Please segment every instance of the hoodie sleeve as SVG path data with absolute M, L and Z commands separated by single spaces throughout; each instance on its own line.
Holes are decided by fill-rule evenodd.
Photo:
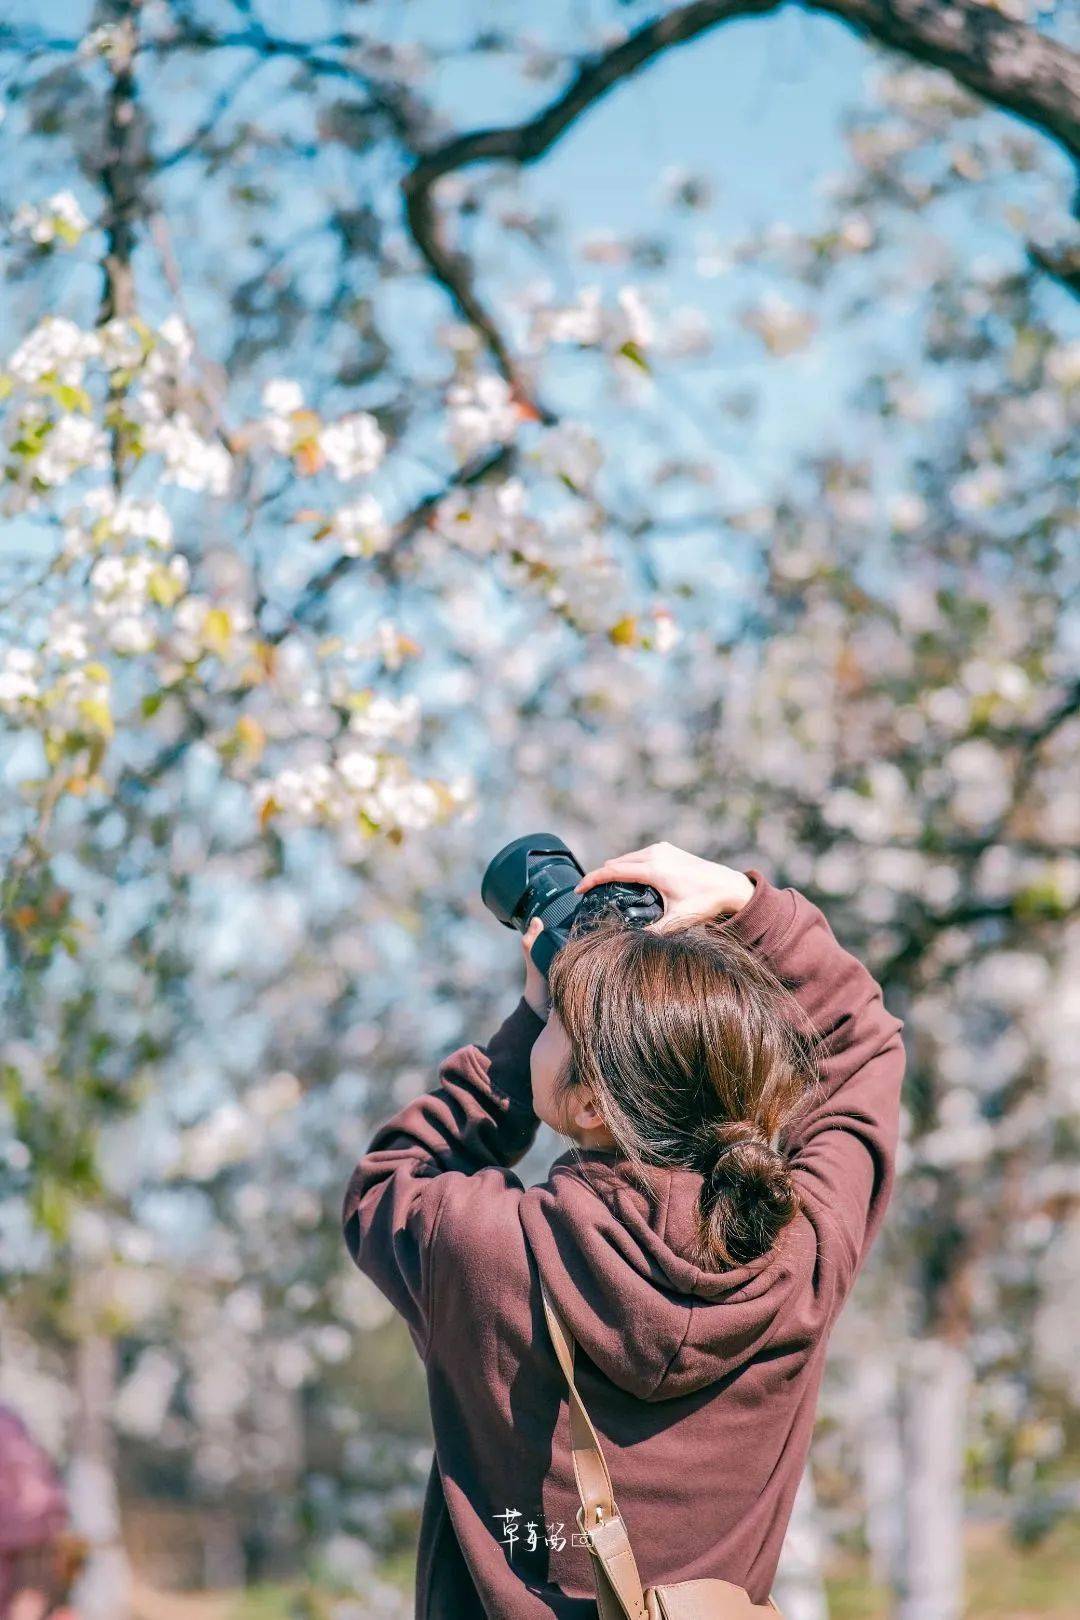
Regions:
M 351 1258 L 404 1317 L 417 1348 L 425 1355 L 430 1323 L 432 1259 L 442 1208 L 451 1182 L 490 1167 L 514 1166 L 533 1143 L 539 1122 L 532 1108 L 530 1051 L 544 1024 L 523 997 L 484 1047 L 472 1044 L 459 1048 L 438 1065 L 436 1088 L 414 1099 L 378 1129 L 349 1179 L 342 1210 L 344 1238 Z
M 849 1285 L 860 1268 L 880 1226 L 893 1189 L 905 1055 L 901 1037 L 903 1023 L 885 1008 L 880 987 L 866 968 L 838 942 L 820 909 L 793 888 L 777 889 L 758 872 L 750 870 L 756 893 L 727 925 L 742 942 L 756 952 L 789 989 L 821 1039 L 819 1080 L 783 1140 L 804 1205 L 819 1230 L 831 1234 L 840 1271 Z

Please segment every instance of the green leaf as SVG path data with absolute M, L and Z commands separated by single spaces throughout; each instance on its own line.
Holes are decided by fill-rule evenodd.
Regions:
M 647 374 L 650 372 L 650 367 L 644 354 L 638 345 L 632 340 L 628 340 L 617 352 Z

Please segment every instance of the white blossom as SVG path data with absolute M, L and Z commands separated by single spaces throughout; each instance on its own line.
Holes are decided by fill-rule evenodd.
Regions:
M 770 354 L 778 356 L 788 355 L 806 347 L 815 332 L 817 324 L 813 316 L 797 307 L 781 295 L 769 290 L 759 304 L 744 311 L 741 318 L 743 325 L 758 334 Z
M 367 412 L 360 412 L 342 418 L 322 428 L 319 434 L 319 444 L 327 462 L 341 481 L 367 475 L 376 470 L 384 457 L 386 446 L 385 438 L 375 418 Z
M 420 718 L 420 703 L 416 693 L 407 693 L 398 700 L 384 694 L 375 694 L 366 707 L 352 716 L 349 723 L 349 731 L 372 745 L 394 740 L 409 744 L 415 740 Z
M 28 469 L 39 483 L 52 487 L 66 483 L 79 471 L 104 467 L 108 461 L 108 440 L 104 432 L 89 418 L 65 413 L 55 423 L 47 434 L 41 449 L 36 456 L 28 459 Z
M 296 421 L 295 417 L 305 409 L 301 385 L 292 379 L 276 378 L 266 383 L 261 394 L 261 402 L 267 415 L 258 425 L 258 433 L 277 454 L 291 455 L 310 430 Z
M 146 447 L 162 456 L 165 464 L 164 479 L 190 491 L 203 491 L 216 495 L 224 495 L 229 488 L 232 466 L 231 458 L 224 445 L 202 438 L 185 412 L 177 412 L 173 416 L 148 425 L 144 431 Z
M 899 533 L 911 533 L 927 521 L 929 514 L 927 504 L 917 492 L 906 491 L 896 495 L 889 502 L 889 515 L 893 528 Z
M 653 645 L 656 652 L 666 657 L 683 638 L 683 633 L 674 615 L 668 609 L 658 608 L 653 613 Z
M 160 343 L 170 350 L 173 363 L 179 366 L 187 365 L 194 352 L 194 341 L 192 333 L 180 315 L 174 312 L 167 317 L 158 329 L 158 336 Z
M 342 551 L 348 556 L 370 556 L 385 549 L 390 542 L 392 531 L 378 500 L 372 494 L 365 494 L 356 501 L 337 511 L 330 522 L 330 533 L 338 542 Z
M 132 324 L 120 318 L 113 318 L 97 331 L 98 351 L 102 363 L 107 370 L 132 369 L 141 363 L 146 353 L 143 339 Z
M 587 348 L 601 348 L 610 353 L 619 353 L 629 346 L 642 351 L 652 345 L 655 335 L 653 321 L 638 290 L 628 286 L 617 291 L 614 307 L 604 305 L 599 287 L 591 285 L 582 289 L 574 303 L 566 306 L 543 308 L 535 312 L 530 335 L 534 344 L 569 344 Z
M 44 647 L 45 657 L 51 660 L 74 663 L 87 659 L 90 655 L 88 625 L 70 605 L 57 607 L 50 616 L 48 635 Z
M 841 223 L 839 231 L 839 244 L 846 252 L 864 252 L 874 245 L 875 233 L 872 222 L 866 215 L 853 214 L 847 216 Z
M 4 655 L 3 663 L 0 667 L 0 709 L 10 715 L 16 714 L 23 705 L 36 699 L 39 693 L 39 686 L 36 672 L 37 662 L 32 652 L 22 648 L 8 648 Z
M 514 404 L 510 388 L 505 379 L 494 373 L 486 373 L 456 384 L 447 391 L 448 413 L 446 435 L 460 462 L 464 463 L 493 444 L 509 442 L 514 438 L 519 424 L 519 413 Z
M 435 515 L 435 527 L 438 532 L 467 551 L 482 555 L 499 549 L 523 545 L 533 533 L 535 527 L 525 512 L 525 488 L 520 479 L 507 479 L 496 482 L 487 481 L 473 490 L 458 489 L 440 502 Z
M 293 379 L 276 378 L 269 381 L 263 388 L 261 394 L 261 402 L 267 412 L 275 416 L 285 416 L 303 409 L 303 392 L 300 384 Z
M 12 229 L 15 234 L 28 236 L 39 245 L 50 245 L 58 239 L 68 246 L 75 245 L 89 227 L 89 222 L 83 213 L 77 200 L 70 191 L 64 190 L 55 194 L 39 205 L 24 203 L 18 208 L 12 222 Z
M 370 797 L 376 823 L 420 832 L 435 823 L 440 811 L 440 800 L 431 785 L 411 776 L 403 770 L 400 774 L 389 772 L 384 775 Z
M 182 1162 L 186 1174 L 196 1181 L 210 1180 L 228 1166 L 249 1158 L 255 1149 L 251 1118 L 237 1103 L 230 1101 L 222 1105 L 185 1135 Z
M 541 437 L 535 455 L 541 468 L 548 474 L 562 479 L 577 491 L 584 491 L 590 489 L 602 462 L 602 454 L 599 443 L 584 425 L 573 421 L 566 421 L 546 430 Z
M 1000 502 L 1005 491 L 1005 476 L 1001 467 L 995 464 L 986 464 L 976 469 L 955 483 L 950 492 L 952 502 L 959 511 L 973 513 L 991 508 Z
M 1066 390 L 1080 387 L 1080 339 L 1051 350 L 1046 361 L 1046 372 L 1050 379 Z
M 377 779 L 379 769 L 378 762 L 373 755 L 363 749 L 350 749 L 342 752 L 337 761 L 337 769 L 349 789 L 354 792 L 363 792 L 373 787 Z
M 92 334 L 86 333 L 73 322 L 63 317 L 46 316 L 20 343 L 9 359 L 7 369 L 16 380 L 28 386 L 53 373 L 59 382 L 68 386 L 79 386 L 83 379 L 86 361 L 97 352 L 97 344 Z

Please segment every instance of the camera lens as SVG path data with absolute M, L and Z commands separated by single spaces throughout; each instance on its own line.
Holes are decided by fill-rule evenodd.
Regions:
M 481 898 L 499 921 L 524 933 L 537 915 L 544 925 L 532 948 L 532 959 L 545 975 L 556 953 L 573 933 L 584 932 L 613 908 L 619 912 L 628 926 L 643 926 L 663 914 L 663 899 L 652 886 L 626 883 L 600 884 L 582 896 L 574 888 L 585 872 L 565 843 L 557 835 L 539 834 L 519 838 L 504 847 L 490 862 L 481 885 Z

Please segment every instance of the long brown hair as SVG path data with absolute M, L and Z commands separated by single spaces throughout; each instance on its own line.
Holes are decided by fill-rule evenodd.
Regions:
M 805 1099 L 815 1077 L 813 1034 L 793 998 L 765 965 L 718 923 L 707 921 L 640 929 L 613 915 L 578 937 L 572 936 L 554 958 L 547 978 L 551 1003 L 569 1038 L 570 1054 L 556 1086 L 564 1102 L 577 1087 L 588 1093 L 631 1168 L 653 1165 L 691 1168 L 702 1173 L 696 1264 L 713 1271 L 750 1262 L 766 1253 L 799 1209 L 798 1195 L 777 1138 Z

